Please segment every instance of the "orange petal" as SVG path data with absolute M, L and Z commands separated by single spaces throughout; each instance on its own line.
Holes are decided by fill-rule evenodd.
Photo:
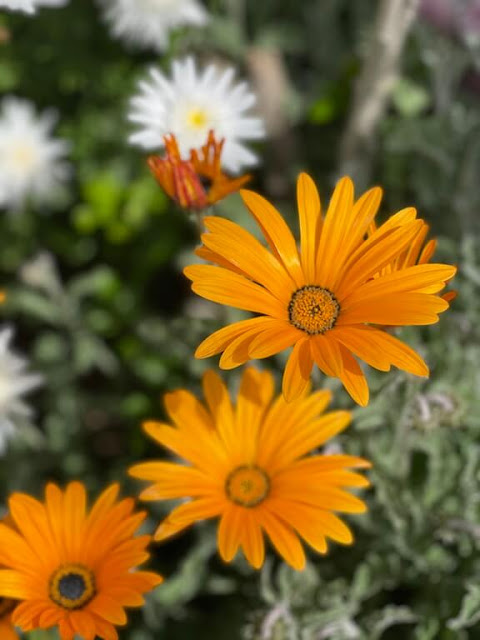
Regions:
M 250 358 L 255 359 L 266 358 L 281 352 L 291 346 L 295 342 L 301 339 L 304 335 L 303 333 L 290 325 L 289 323 L 281 321 L 276 321 L 275 325 L 263 330 L 251 343 L 248 350 Z
M 206 358 L 221 352 L 234 340 L 245 332 L 255 327 L 260 331 L 271 323 L 272 319 L 266 316 L 263 316 L 241 321 L 225 327 L 213 333 L 200 344 L 195 353 L 195 357 L 200 358 Z
M 225 562 L 231 562 L 237 552 L 241 541 L 242 533 L 242 529 L 244 524 L 243 517 L 244 510 L 243 508 L 230 503 L 223 513 L 220 522 L 218 529 L 218 546 L 220 555 Z
M 275 514 L 270 512 L 267 508 L 267 503 L 263 503 L 257 510 L 259 521 L 265 530 L 272 543 L 279 553 L 288 564 L 297 570 L 302 570 L 305 568 L 306 560 L 304 551 L 298 537 L 290 526 L 282 522 Z
M 353 399 L 361 406 L 367 406 L 369 399 L 369 389 L 364 375 L 358 363 L 348 350 L 343 345 L 339 345 L 343 364 L 342 372 L 340 377 L 346 389 Z
M 163 540 L 172 536 L 191 525 L 193 522 L 214 517 L 220 514 L 223 510 L 223 504 L 219 499 L 207 498 L 201 498 L 185 503 L 175 508 L 164 521 L 160 524 L 155 533 L 154 538 L 157 542 Z
M 184 274 L 193 281 L 191 290 L 199 295 L 214 302 L 274 317 L 288 319 L 287 307 L 265 289 L 242 276 L 221 267 L 206 265 L 193 265 L 184 269 Z
M 309 383 L 313 362 L 310 350 L 310 342 L 309 338 L 303 338 L 296 343 L 289 357 L 284 371 L 282 388 L 285 399 L 289 402 L 293 401 L 301 395 Z
M 288 226 L 283 218 L 277 210 L 265 199 L 257 193 L 247 190 L 241 190 L 240 193 L 245 204 L 260 227 L 268 243 L 275 254 L 281 261 L 295 283 L 298 289 L 306 284 L 301 267 L 295 240 Z
M 339 265 L 336 260 L 336 254 L 341 243 L 345 241 L 346 233 L 349 229 L 353 208 L 354 187 L 350 178 L 345 177 L 338 181 L 329 204 L 328 210 L 323 225 L 317 255 L 316 276 L 320 285 L 327 288 L 331 287 L 331 282 L 335 280 L 335 276 Z
M 287 305 L 292 294 L 296 287 L 281 263 L 248 232 L 234 222 L 218 217 L 205 217 L 204 222 L 210 233 L 202 234 L 202 241 L 208 248 L 225 258 L 243 272 L 254 281 L 262 285 L 280 300 Z
M 315 274 L 316 251 L 317 249 L 321 224 L 321 205 L 318 191 L 315 184 L 309 175 L 305 173 L 301 173 L 298 178 L 297 185 L 297 197 L 300 225 L 301 249 L 301 262 L 306 282 L 314 282 Z
M 243 517 L 243 524 L 241 538 L 241 545 L 247 560 L 253 568 L 260 569 L 264 563 L 265 553 L 265 548 L 263 534 L 260 526 L 252 510 L 247 510 Z
M 366 326 L 347 326 L 336 328 L 332 331 L 332 335 L 348 349 L 367 363 L 381 370 L 388 371 L 391 364 L 400 369 L 419 376 L 429 376 L 428 367 L 420 356 L 409 347 L 399 340 L 385 331 Z

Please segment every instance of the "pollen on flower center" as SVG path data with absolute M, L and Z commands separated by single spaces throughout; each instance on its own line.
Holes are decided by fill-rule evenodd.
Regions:
M 327 289 L 314 285 L 307 285 L 294 292 L 290 301 L 288 309 L 289 315 L 289 319 L 292 325 L 310 335 L 322 334 L 330 329 L 334 326 L 340 311 L 340 306 L 334 295 Z
M 205 110 L 200 108 L 193 108 L 188 112 L 187 119 L 188 125 L 193 129 L 205 129 L 207 125 L 208 121 L 208 116 Z
M 270 481 L 268 475 L 261 469 L 255 466 L 240 466 L 233 470 L 227 477 L 225 484 L 225 491 L 228 498 L 237 505 L 250 508 L 258 505 L 267 497 L 270 490 Z
M 63 565 L 56 570 L 51 577 L 49 585 L 49 593 L 50 599 L 58 605 L 68 610 L 72 610 L 81 608 L 89 602 L 96 594 L 95 580 L 93 572 L 83 565 L 71 564 L 67 565 Z

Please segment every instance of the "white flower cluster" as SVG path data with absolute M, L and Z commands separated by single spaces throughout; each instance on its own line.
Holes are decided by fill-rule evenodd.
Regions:
M 170 32 L 174 29 L 185 25 L 202 26 L 208 22 L 208 14 L 204 7 L 196 0 L 100 0 L 106 19 L 110 25 L 113 35 L 123 40 L 145 48 L 151 48 L 162 53 L 168 46 Z
M 191 149 L 199 148 L 206 142 L 209 131 L 213 130 L 217 139 L 226 139 L 222 155 L 222 164 L 225 169 L 235 174 L 244 167 L 256 164 L 257 156 L 245 146 L 244 141 L 262 139 L 265 134 L 262 120 L 250 113 L 256 100 L 247 83 L 235 81 L 235 69 L 231 67 L 223 68 L 210 64 L 200 71 L 192 57 L 173 62 L 171 80 L 157 69 L 150 69 L 149 79 L 139 82 L 139 93 L 131 101 L 128 119 L 140 126 L 140 130 L 130 136 L 130 142 L 147 150 L 158 150 L 164 146 L 163 137 L 167 134 L 175 134 L 182 157 L 188 158 Z
M 51 137 L 51 132 L 56 120 L 52 113 L 47 112 L 39 116 L 30 102 L 7 96 L 0 104 L 0 208 L 14 209 L 20 206 L 29 198 L 38 203 L 50 201 L 58 188 L 70 174 L 70 168 L 64 159 L 69 149 L 68 143 Z
M 7 442 L 15 433 L 15 425 L 13 420 L 17 417 L 27 417 L 31 414 L 31 410 L 23 400 L 23 396 L 42 384 L 42 375 L 27 373 L 28 361 L 13 352 L 10 345 L 13 335 L 13 330 L 8 327 L 0 330 L 0 454 L 4 452 Z
M 60 7 L 65 5 L 69 0 L 0 0 L 0 9 L 4 8 L 13 11 L 18 11 L 30 14 L 35 13 L 36 9 L 40 7 Z

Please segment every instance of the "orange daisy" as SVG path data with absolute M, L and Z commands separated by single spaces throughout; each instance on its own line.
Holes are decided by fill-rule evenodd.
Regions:
M 347 176 L 337 184 L 326 214 L 322 216 L 319 195 L 311 177 L 301 173 L 297 187 L 300 227 L 300 251 L 288 226 L 278 211 L 264 198 L 251 191 L 241 191 L 244 202 L 261 229 L 271 250 L 266 249 L 255 237 L 233 222 L 212 216 L 203 219 L 208 232 L 202 235 L 203 245 L 197 255 L 217 265 L 193 265 L 185 269 L 186 276 L 193 281 L 192 291 L 210 300 L 260 314 L 217 331 L 200 344 L 195 355 L 204 358 L 223 352 L 219 367 L 226 369 L 237 367 L 250 359 L 269 357 L 293 345 L 283 376 L 283 392 L 288 401 L 296 398 L 306 388 L 314 362 L 326 375 L 340 378 L 346 389 L 358 404 L 365 406 L 369 398 L 368 384 L 354 355 L 381 371 L 388 371 L 392 365 L 416 375 L 429 376 L 428 366 L 410 347 L 373 325 L 425 325 L 438 322 L 438 314 L 448 309 L 448 302 L 437 295 L 456 272 L 455 267 L 441 264 L 417 264 L 389 273 L 381 273 L 383 269 L 408 249 L 418 236 L 425 222 L 416 219 L 416 209 L 408 208 L 398 212 L 368 236 L 368 230 L 378 210 L 382 191 L 377 187 L 370 189 L 355 202 L 352 182 Z
M 346 544 L 352 543 L 352 532 L 333 512 L 361 513 L 367 509 L 362 501 L 346 491 L 345 487 L 366 487 L 370 483 L 362 476 L 348 469 L 357 467 L 366 468 L 371 465 L 364 459 L 347 455 L 307 455 L 348 426 L 352 417 L 348 411 L 323 412 L 331 398 L 330 392 L 324 390 L 305 394 L 287 405 L 282 395 L 274 399 L 274 380 L 270 373 L 247 368 L 243 375 L 236 405 L 232 405 L 227 389 L 217 374 L 208 370 L 202 379 L 206 406 L 184 389 L 165 395 L 165 406 L 174 426 L 150 421 L 144 424 L 145 432 L 160 444 L 185 460 L 187 464 L 163 461 L 144 462 L 129 469 L 131 476 L 153 482 L 140 494 L 140 499 L 153 501 L 189 497 L 193 498 L 175 508 L 159 526 L 154 537 L 158 541 L 168 538 L 200 519 L 219 517 L 218 546 L 221 557 L 230 563 L 240 546 L 253 568 L 260 568 L 264 561 L 264 532 L 286 562 L 299 571 L 305 564 L 305 556 L 300 537 L 319 553 L 327 552 L 327 538 Z
M 118 486 L 113 484 L 103 492 L 89 511 L 86 507 L 86 492 L 82 484 L 72 481 L 63 492 L 54 484 L 47 484 L 44 504 L 26 494 L 16 493 L 9 498 L 9 507 L 14 526 L 0 523 L 0 561 L 6 568 L 0 570 L 0 595 L 22 601 L 14 608 L 11 618 L 13 624 L 25 631 L 49 628 L 58 624 L 61 640 L 72 640 L 76 634 L 87 640 L 119 640 L 115 625 L 125 625 L 127 620 L 124 608 L 141 606 L 144 601 L 142 595 L 162 582 L 162 578 L 154 573 L 134 569 L 149 558 L 146 548 L 152 538 L 147 535 L 133 537 L 145 517 L 145 512 L 133 513 L 134 501 L 128 498 L 117 502 Z
M 221 169 L 221 156 L 225 140 L 217 141 L 212 131 L 210 131 L 207 142 L 199 151 L 192 149 L 189 160 L 182 160 L 176 139 L 173 134 L 164 137 L 166 152 L 166 157 L 152 156 L 148 158 L 149 166 L 156 179 L 165 192 L 183 208 L 197 210 L 201 210 L 219 201 L 231 193 L 236 192 L 250 180 L 250 175 L 245 175 L 235 179 L 230 179 Z

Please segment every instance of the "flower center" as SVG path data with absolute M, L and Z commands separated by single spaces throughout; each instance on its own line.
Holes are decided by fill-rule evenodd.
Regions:
M 203 130 L 206 126 L 208 121 L 208 117 L 207 113 L 204 109 L 198 108 L 192 108 L 188 113 L 187 118 L 187 122 L 189 126 L 193 129 L 198 130 Z
M 289 319 L 292 325 L 310 335 L 322 334 L 330 329 L 334 326 L 340 311 L 340 306 L 334 295 L 327 289 L 313 285 L 307 285 L 294 292 L 290 301 L 288 309 L 289 313 Z
M 250 508 L 258 505 L 266 498 L 270 490 L 270 482 L 266 473 L 261 469 L 255 466 L 240 466 L 233 470 L 228 476 L 225 483 L 225 491 L 228 498 L 237 505 Z
M 77 609 L 81 608 L 89 602 L 96 594 L 95 580 L 93 572 L 83 565 L 71 564 L 59 567 L 52 575 L 50 579 L 49 590 L 50 599 L 58 605 L 69 610 Z
M 11 162 L 14 167 L 20 170 L 27 170 L 31 169 L 34 164 L 35 160 L 35 153 L 32 147 L 25 143 L 20 143 L 12 149 Z

